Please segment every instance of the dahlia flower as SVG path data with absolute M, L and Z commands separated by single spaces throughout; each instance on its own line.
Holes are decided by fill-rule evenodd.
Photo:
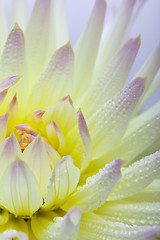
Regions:
M 144 2 L 139 0 L 124 0 L 112 24 L 103 39 L 101 37 L 106 9 L 106 0 L 96 0 L 87 26 L 74 48 L 72 50 L 67 31 L 64 4 L 64 0 L 36 0 L 32 13 L 27 23 L 25 11 L 26 0 L 13 0 L 11 11 L 11 23 L 8 31 L 6 16 L 3 10 L 3 5 L 0 6 L 0 51 L 1 55 L 0 66 L 0 190 L 0 239 L 43 240 L 106 240 L 122 240 L 127 239 L 148 240 L 155 239 L 160 233 L 160 117 L 160 102 L 141 114 L 140 109 L 160 84 L 160 43 L 156 48 L 129 84 L 124 86 L 126 80 L 140 47 L 140 36 L 134 39 L 124 40 L 129 25 L 133 22 Z

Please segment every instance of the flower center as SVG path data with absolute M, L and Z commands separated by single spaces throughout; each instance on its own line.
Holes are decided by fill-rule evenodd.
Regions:
M 23 152 L 28 145 L 35 139 L 38 134 L 27 124 L 18 124 L 20 125 L 16 125 L 15 128 L 16 128 L 15 133 L 21 148 L 22 152 Z

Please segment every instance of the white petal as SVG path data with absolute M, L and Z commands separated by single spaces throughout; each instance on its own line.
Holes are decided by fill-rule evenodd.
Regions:
M 119 179 L 121 175 L 120 172 L 120 167 L 122 163 L 119 159 L 117 159 L 106 165 L 104 169 L 100 169 L 99 173 L 91 177 L 90 177 L 86 180 L 86 184 L 83 186 L 78 187 L 77 191 L 72 195 L 71 195 L 61 208 L 66 210 L 68 209 L 73 205 L 74 205 L 78 206 L 81 210 L 83 212 L 93 211 L 103 204 L 108 196 L 113 187 Z

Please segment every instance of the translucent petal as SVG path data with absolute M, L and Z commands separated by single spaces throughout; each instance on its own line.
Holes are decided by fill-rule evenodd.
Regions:
M 73 66 L 74 58 L 72 49 L 69 43 L 68 44 L 64 46 L 56 51 L 48 65 L 36 83 L 31 94 L 30 99 L 30 103 L 31 109 L 30 107 L 29 111 L 33 111 L 39 109 L 45 109 L 49 106 L 51 106 L 57 101 L 64 96 L 68 94 L 69 94 L 72 82 Z
M 38 184 L 40 188 L 41 194 L 43 195 L 45 194 L 48 183 L 48 176 L 49 176 L 51 171 L 49 163 L 50 161 L 45 147 L 41 137 L 37 135 L 36 139 L 31 142 L 26 148 L 23 153 L 23 158 L 26 163 L 29 167 L 32 172 L 35 176 L 37 180 Z
M 117 16 L 105 38 L 104 39 L 104 40 L 100 46 L 96 67 L 95 76 L 104 68 L 104 66 L 109 59 L 117 52 L 120 47 L 123 40 L 131 19 L 133 10 L 134 8 L 135 0 L 129 0 L 131 1 L 123 0 L 122 5 L 119 10 Z
M 125 130 L 132 113 L 143 91 L 144 87 L 144 79 L 140 78 L 137 78 L 127 86 L 118 93 L 115 97 L 108 101 L 98 110 L 97 110 L 87 122 L 91 136 L 93 148 L 93 160 L 101 156 L 105 153 L 114 145 L 118 142 L 124 133 Z
M 107 219 L 114 222 L 122 222 L 127 224 L 136 225 L 151 225 L 155 224 L 160 225 L 160 201 L 154 201 L 150 202 L 146 200 L 141 200 L 135 201 L 131 199 L 128 199 L 124 200 L 111 202 L 107 202 L 96 211 L 96 214 L 101 215 L 102 218 L 107 220 Z
M 50 178 L 49 185 L 48 185 L 43 207 L 47 208 L 56 207 L 62 203 L 66 197 L 68 197 L 75 189 L 76 188 L 79 181 L 80 173 L 78 168 L 74 166 L 72 158 L 69 156 L 63 157 L 63 159 L 60 163 L 59 161 L 53 170 Z
M 108 240 L 112 239 L 117 240 L 136 240 L 134 239 L 141 240 L 150 240 L 155 239 L 156 236 L 159 235 L 160 231 L 160 226 L 155 225 L 153 226 L 147 226 L 149 225 L 141 226 L 125 224 L 120 222 L 114 222 L 107 220 L 105 221 L 104 219 L 97 215 L 93 213 L 88 213 L 83 216 L 79 233 L 78 240 L 82 240 L 80 239 L 87 240 L 91 239 L 94 240 L 102 240 L 106 239 Z
M 79 207 L 82 211 L 83 212 L 92 211 L 96 209 L 104 203 L 109 194 L 113 187 L 119 179 L 121 175 L 120 172 L 120 167 L 122 163 L 119 159 L 117 159 L 106 165 L 104 169 L 100 169 L 98 173 L 94 176 L 90 177 L 86 180 L 86 184 L 83 186 L 78 187 L 76 192 L 72 195 L 71 195 L 61 208 L 66 210 L 70 208 L 70 207 L 74 205 Z
M 73 89 L 73 93 L 74 99 L 78 99 L 82 94 L 88 85 L 92 74 L 98 49 L 102 30 L 103 26 L 104 18 L 105 14 L 106 6 L 105 0 L 96 0 L 94 8 L 90 18 L 87 26 L 85 30 L 77 44 L 75 48 L 75 54 L 76 58 L 75 67 L 75 79 Z
M 127 42 L 113 58 L 105 65 L 103 69 L 97 77 L 95 81 L 89 89 L 86 94 L 86 96 L 83 100 L 82 107 L 83 111 L 85 114 L 85 116 L 89 116 L 99 108 L 108 100 L 114 96 L 118 91 L 120 91 L 124 84 L 137 54 L 138 50 L 140 46 L 140 38 L 138 37 L 139 38 L 127 40 Z
M 21 158 L 22 154 L 21 155 L 21 150 L 18 142 L 14 134 L 12 133 L 11 135 L 0 144 L 0 170 L 1 168 L 0 175 L 0 179 L 9 164 L 13 162 L 17 156 L 20 158 Z
M 0 82 L 0 91 L 8 90 L 8 89 L 19 81 L 20 77 L 19 75 L 14 75 L 16 76 L 12 76 L 5 79 Z
M 79 168 L 81 172 L 85 171 L 89 164 L 91 160 L 91 147 L 92 149 L 90 136 L 86 122 L 82 113 L 80 109 L 77 114 L 78 122 L 78 124 L 67 134 L 66 139 L 67 144 L 67 148 L 66 150 L 69 155 L 71 155 L 74 161 L 75 165 Z
M 34 86 L 35 81 L 39 76 L 43 69 L 47 52 L 47 50 L 46 46 L 48 45 L 49 35 L 49 18 L 50 14 L 51 0 L 44 0 L 46 1 L 40 0 L 36 0 L 35 3 L 27 28 L 25 35 L 26 45 L 27 60 L 29 67 L 28 72 L 29 70 L 29 74 L 30 86 Z
M 24 233 L 19 231 L 13 230 L 8 230 L 4 231 L 1 235 L 0 233 L 0 240 L 8 240 L 12 239 L 21 240 L 28 240 L 28 236 Z
M 16 160 L 8 166 L 1 179 L 0 184 L 0 201 L 2 206 L 3 206 L 10 212 L 17 216 L 30 216 L 39 209 L 42 204 L 42 200 L 40 191 L 36 179 L 29 168 L 27 166 L 22 160 Z
M 122 171 L 122 177 L 116 185 L 109 196 L 108 200 L 120 199 L 128 197 L 133 195 L 145 188 L 148 185 L 157 177 L 160 175 L 160 151 L 157 152 L 138 161 L 126 168 L 122 168 L 121 173 Z
M 76 125 L 77 121 L 77 117 L 76 110 L 74 109 L 72 101 L 70 97 L 68 96 L 59 101 L 58 103 L 53 106 L 48 108 L 42 118 L 45 125 L 47 125 L 51 120 L 52 119 L 54 120 L 61 130 L 63 134 L 66 134 L 68 132 Z
M 24 36 L 22 31 L 17 24 L 16 24 L 13 29 L 8 36 L 8 38 L 3 51 L 0 63 L 0 79 L 3 79 L 9 77 L 7 76 L 12 76 L 18 74 L 20 75 L 24 73 Z
M 6 113 L 0 116 L 0 142 L 1 142 L 5 139 L 7 131 L 8 117 L 8 113 Z
M 80 210 L 76 207 L 73 207 L 68 211 L 64 217 L 58 217 L 54 218 L 54 223 L 53 220 L 48 218 L 48 213 L 35 216 L 32 220 L 31 223 L 32 229 L 36 237 L 40 240 L 66 240 L 76 240 L 77 238 L 79 228 L 81 219 L 81 214 Z
M 114 158 L 119 157 L 128 164 L 131 161 L 135 159 L 138 155 L 142 153 L 146 150 L 159 139 L 160 133 L 160 102 L 153 106 L 152 108 L 133 119 L 129 125 L 127 130 L 124 136 L 120 142 L 106 155 L 107 160 L 110 160 Z M 127 147 L 127 152 L 126 150 Z

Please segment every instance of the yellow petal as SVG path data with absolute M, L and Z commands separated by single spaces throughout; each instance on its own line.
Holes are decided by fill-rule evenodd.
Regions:
M 48 183 L 48 176 L 49 176 L 51 171 L 49 163 L 49 157 L 47 153 L 46 149 L 40 136 L 37 136 L 36 139 L 31 142 L 26 148 L 23 153 L 23 158 L 26 163 L 32 172 L 35 176 L 37 180 L 42 196 L 45 194 Z
M 47 125 L 51 120 L 52 119 L 55 121 L 61 130 L 63 134 L 66 134 L 68 132 L 76 125 L 77 121 L 77 116 L 76 111 L 73 106 L 71 98 L 68 96 L 59 101 L 56 105 L 53 106 L 48 108 L 42 118 L 45 125 Z
M 47 188 L 47 192 L 45 198 L 43 207 L 47 208 L 56 207 L 60 205 L 65 199 L 67 197 L 75 190 L 79 181 L 80 173 L 78 168 L 74 166 L 72 158 L 69 156 L 63 157 L 63 160 L 56 165 L 52 172 L 52 175 L 51 175 L 49 184 Z
M 13 132 L 11 135 L 0 144 L 0 170 L 1 168 L 0 175 L 0 179 L 1 177 L 8 166 L 11 162 L 12 163 L 15 159 L 17 155 L 20 159 L 22 155 L 21 152 L 21 150 L 18 142 Z
M 74 56 L 73 51 L 70 45 L 70 43 L 68 43 L 56 51 L 50 61 L 46 68 L 41 75 L 35 84 L 30 96 L 30 107 L 27 111 L 33 111 L 39 109 L 45 109 L 49 106 L 51 106 L 57 102 L 58 100 L 64 96 L 69 94 L 72 84 L 73 76 Z
M 42 200 L 41 195 L 38 184 L 35 177 L 32 173 L 30 169 L 28 167 L 23 161 L 18 159 L 9 165 L 2 177 L 0 183 L 0 199 L 1 205 L 5 207 L 8 211 L 16 215 L 17 216 L 28 216 L 28 217 L 32 216 L 34 212 L 35 212 L 39 209 L 42 204 Z
M 77 191 L 70 196 L 67 200 L 62 207 L 62 209 L 67 210 L 72 206 L 78 206 L 81 210 L 82 212 L 86 212 L 95 210 L 99 207 L 104 203 L 113 187 L 117 182 L 121 176 L 120 171 L 120 167 L 122 163 L 123 162 L 118 159 L 117 159 L 108 164 L 107 163 L 104 169 L 100 169 L 98 173 L 94 176 L 90 177 L 86 180 L 86 184 L 77 188 Z

